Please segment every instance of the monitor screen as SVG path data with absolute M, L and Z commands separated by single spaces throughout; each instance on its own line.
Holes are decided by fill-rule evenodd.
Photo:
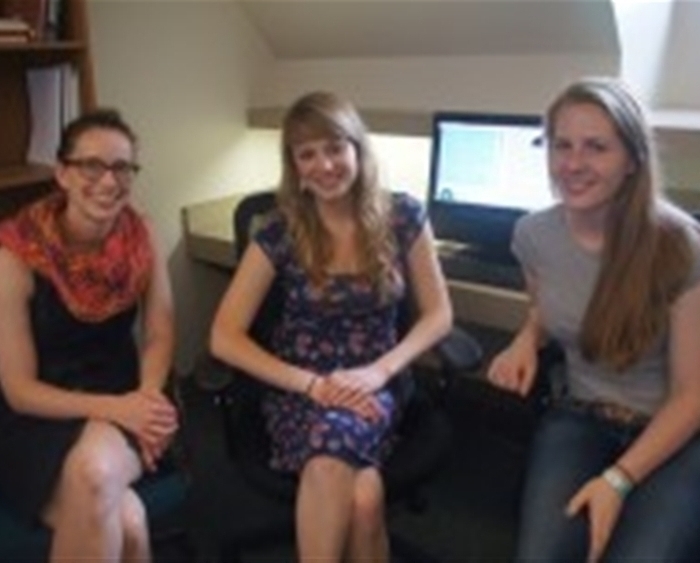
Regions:
M 431 172 L 427 209 L 437 238 L 464 244 L 473 251 L 497 257 L 509 257 L 510 240 L 515 220 L 526 212 L 548 206 L 553 200 L 547 169 L 541 117 L 532 115 L 477 114 L 467 113 L 436 113 L 433 120 Z

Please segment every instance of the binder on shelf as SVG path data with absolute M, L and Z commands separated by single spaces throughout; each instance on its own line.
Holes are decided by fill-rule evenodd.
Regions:
M 61 127 L 62 98 L 61 71 L 59 65 L 50 67 L 32 68 L 27 70 L 27 79 L 28 95 L 31 118 L 30 137 L 26 160 L 31 163 L 46 164 L 53 164 L 55 160 L 55 153 L 59 143 Z
M 21 21 L 28 25 L 30 32 L 30 40 L 43 40 L 46 24 L 46 20 L 48 7 L 47 0 L 4 0 L 4 17 Z
M 62 20 L 63 0 L 46 0 L 47 2 L 46 17 L 44 29 L 44 39 L 47 41 L 53 41 L 63 39 L 61 25 Z
M 55 153 L 59 143 L 61 130 L 64 126 L 78 115 L 80 111 L 78 77 L 76 69 L 68 63 L 58 65 L 27 69 L 27 79 L 28 95 L 31 118 L 30 138 L 26 161 L 33 163 L 50 164 L 55 163 Z

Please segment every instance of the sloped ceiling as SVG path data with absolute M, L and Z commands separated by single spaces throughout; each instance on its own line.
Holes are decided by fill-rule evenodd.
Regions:
M 291 59 L 359 57 L 451 56 L 565 53 L 616 53 L 619 49 L 613 10 L 609 0 L 239 0 L 250 19 L 267 42 L 277 59 Z

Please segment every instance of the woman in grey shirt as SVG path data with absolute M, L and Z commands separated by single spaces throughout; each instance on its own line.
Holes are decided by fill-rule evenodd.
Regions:
M 565 389 L 542 419 L 533 442 L 524 494 L 516 560 L 521 561 L 694 561 L 700 547 L 700 438 L 700 285 L 700 242 L 693 219 L 658 196 L 652 142 L 638 103 L 619 82 L 609 79 L 587 79 L 574 83 L 556 98 L 548 110 L 546 132 L 550 174 L 560 202 L 551 208 L 527 216 L 517 223 L 512 246 L 526 273 L 532 303 L 527 320 L 509 347 L 495 358 L 487 374 L 493 384 L 523 395 L 530 392 L 537 368 L 537 347 L 543 338 L 552 337 L 563 347 L 566 359 Z

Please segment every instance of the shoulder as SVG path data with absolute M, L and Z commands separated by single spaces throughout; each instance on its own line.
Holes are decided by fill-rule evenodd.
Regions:
M 260 240 L 277 241 L 285 237 L 288 231 L 288 226 L 287 221 L 283 213 L 276 208 L 254 218 L 249 227 L 249 235 L 250 239 Z
M 547 208 L 529 213 L 519 218 L 516 222 L 515 228 L 516 232 L 531 233 L 537 233 L 543 231 L 550 231 L 559 227 L 562 223 L 562 210 L 560 205 L 555 205 Z
M 523 265 L 532 268 L 551 247 L 552 242 L 561 240 L 561 235 L 564 224 L 562 206 L 556 205 L 542 210 L 536 211 L 523 216 L 517 220 L 514 228 L 511 247 L 513 252 Z
M 249 230 L 249 240 L 257 243 L 274 265 L 279 266 L 286 261 L 290 255 L 292 247 L 291 237 L 287 221 L 283 213 L 277 208 L 255 218 L 251 223 Z
M 29 267 L 15 254 L 7 248 L 0 247 L 0 294 L 1 298 L 24 299 L 28 299 L 31 295 L 33 291 L 33 274 Z
M 389 195 L 391 202 L 391 211 L 393 216 L 398 219 L 405 218 L 423 218 L 425 215 L 425 210 L 424 206 L 417 198 L 405 192 L 391 192 Z

